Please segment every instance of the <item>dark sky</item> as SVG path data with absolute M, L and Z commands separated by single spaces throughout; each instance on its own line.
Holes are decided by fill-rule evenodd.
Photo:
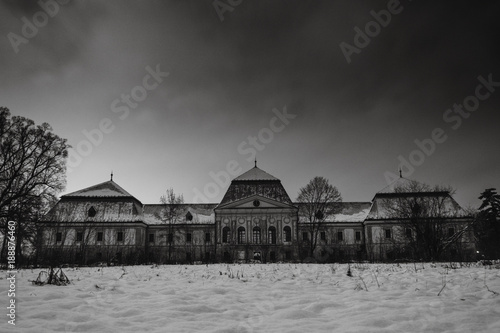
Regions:
M 461 205 L 477 205 L 479 193 L 490 186 L 500 189 L 500 65 L 500 1 L 492 1 L 340 1 L 244 1 L 219 16 L 212 1 L 74 1 L 55 7 L 52 0 L 41 1 L 52 5 L 48 16 L 36 1 L 0 1 L 1 57 L 0 105 L 10 108 L 12 113 L 48 123 L 74 147 L 67 180 L 68 193 L 109 179 L 112 169 L 115 181 L 145 203 L 157 203 L 162 192 L 171 187 L 189 201 L 204 201 L 198 191 L 210 202 L 219 202 L 228 185 L 222 175 L 229 165 L 241 173 L 254 166 L 251 150 L 257 149 L 258 166 L 280 179 L 293 200 L 299 189 L 315 176 L 324 176 L 339 188 L 345 201 L 368 201 L 387 184 L 387 173 L 396 174 L 403 158 L 411 168 L 403 166 L 403 176 L 433 185 L 450 185 L 458 190 L 455 197 Z M 356 26 L 364 33 L 368 23 L 370 37 L 347 61 L 340 46 L 343 42 L 355 47 Z M 388 6 L 393 12 L 385 27 L 375 24 L 372 11 L 386 13 Z M 284 122 L 275 116 L 285 110 L 290 115 Z M 221 186 L 214 186 L 213 174 L 218 174 Z M 92 144 L 83 132 L 94 133 Z M 157 81 L 148 73 L 161 71 Z M 494 82 L 485 87 L 479 77 Z M 100 124 L 107 132 L 96 134 Z M 465 102 L 469 111 L 457 108 Z M 426 143 L 420 149 L 415 140 Z

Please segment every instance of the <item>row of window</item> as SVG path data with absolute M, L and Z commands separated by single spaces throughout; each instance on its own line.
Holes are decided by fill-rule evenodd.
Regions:
M 252 240 L 254 244 L 261 244 L 261 227 L 253 227 Z M 246 231 L 244 227 L 239 227 L 237 231 L 238 235 L 237 240 L 238 244 L 244 244 L 246 241 Z M 270 244 L 276 244 L 276 227 L 269 227 L 268 232 L 268 240 Z M 291 242 L 291 229 L 288 225 L 283 228 L 284 234 L 284 242 Z M 229 241 L 230 227 L 223 227 L 223 236 L 222 243 L 228 243 Z M 124 239 L 124 235 L 123 231 L 118 231 L 116 234 L 116 240 L 121 243 Z M 405 228 L 405 234 L 407 238 L 413 238 L 413 232 L 411 228 Z M 386 239 L 392 239 L 392 229 L 385 229 L 384 231 Z M 83 242 L 83 232 L 76 232 L 76 242 Z M 343 231 L 337 231 L 337 241 L 344 241 L 344 235 Z M 97 242 L 102 242 L 104 237 L 103 232 L 97 232 Z M 355 241 L 361 241 L 361 231 L 355 231 Z M 62 232 L 56 232 L 56 242 L 62 242 Z M 455 233 L 455 228 L 448 228 L 447 236 L 452 237 Z M 320 231 L 320 240 L 326 241 L 326 231 Z M 205 233 L 205 242 L 207 243 L 211 242 L 211 233 Z M 186 242 L 189 243 L 192 241 L 192 233 L 186 233 Z M 149 243 L 155 243 L 155 234 L 151 233 L 149 236 Z M 303 232 L 303 241 L 309 241 L 309 232 Z M 173 242 L 173 234 L 169 232 L 168 237 L 168 243 Z
M 413 236 L 413 230 L 410 228 L 405 228 L 405 236 L 408 238 L 412 238 Z M 392 237 L 392 229 L 385 229 L 385 238 L 387 239 L 391 239 Z M 450 227 L 447 231 L 447 237 L 452 237 L 455 233 L 455 228 Z
M 116 241 L 121 242 L 124 240 L 124 232 L 119 230 L 116 234 Z M 104 236 L 103 232 L 97 232 L 97 236 L 96 238 L 97 242 L 102 242 L 104 238 Z M 77 232 L 76 235 L 76 241 L 78 242 L 82 242 L 83 240 L 83 232 Z M 56 235 L 56 242 L 62 242 L 62 232 L 57 232 Z
M 205 233 L 205 241 L 206 243 L 210 243 L 211 241 L 211 234 L 212 233 L 209 232 Z M 167 242 L 172 244 L 174 236 L 173 233 L 169 233 L 167 236 Z M 155 235 L 154 233 L 150 233 L 148 239 L 148 240 L 150 243 L 154 243 L 155 241 Z M 191 243 L 192 241 L 192 233 L 186 233 L 186 241 L 187 243 Z
M 455 235 L 455 228 L 451 227 L 447 229 L 447 237 L 451 237 Z M 405 234 L 407 238 L 412 238 L 413 236 L 413 232 L 411 228 L 406 228 L 405 230 Z M 386 238 L 392 238 L 391 231 L 391 229 L 386 229 L 385 232 Z
M 252 243 L 257 244 L 261 244 L 262 241 L 261 236 L 261 228 L 256 226 L 252 231 Z M 239 227 L 237 230 L 237 244 L 246 244 L 246 229 L 243 227 Z M 276 228 L 272 226 L 268 228 L 268 244 L 276 244 L 277 240 L 276 233 Z M 232 231 L 227 226 L 223 228 L 222 241 L 224 243 L 229 243 L 230 239 L 230 232 Z M 291 242 L 291 229 L 288 225 L 283 228 L 284 238 L 284 242 Z
M 385 238 L 387 239 L 391 239 L 393 237 L 392 233 L 392 229 L 387 228 L 389 229 L 384 229 Z M 412 238 L 413 236 L 413 232 L 411 228 L 406 228 L 405 230 L 405 234 L 407 238 Z M 338 231 L 337 234 L 337 241 L 343 241 L 344 239 L 344 235 L 343 231 Z M 455 233 L 455 229 L 453 228 L 448 228 L 447 236 L 452 237 Z M 326 238 L 326 233 L 327 232 L 324 231 L 320 232 L 320 240 L 324 241 L 328 240 Z M 361 241 L 361 231 L 356 231 L 355 234 L 355 240 L 357 241 Z M 307 232 L 303 232 L 303 241 L 308 241 L 309 239 L 309 233 Z
M 342 231 L 338 231 L 337 234 L 337 241 L 343 241 L 344 239 L 344 232 Z M 327 241 L 326 233 L 325 231 L 321 231 L 320 234 L 320 240 L 323 241 Z M 355 240 L 357 241 L 361 241 L 361 231 L 356 231 L 355 234 Z M 307 232 L 303 232 L 302 236 L 303 241 L 308 241 L 309 239 L 309 233 Z

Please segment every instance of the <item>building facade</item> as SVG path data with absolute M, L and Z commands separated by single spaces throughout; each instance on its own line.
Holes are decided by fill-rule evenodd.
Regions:
M 401 177 L 387 188 L 377 193 L 371 202 L 339 202 L 334 214 L 324 217 L 316 234 L 311 232 L 310 223 L 300 213 L 302 204 L 292 202 L 279 179 L 255 166 L 232 181 L 221 202 L 210 204 L 181 204 L 177 205 L 143 204 L 112 180 L 61 196 L 59 201 L 40 222 L 41 238 L 38 250 L 41 260 L 52 263 L 68 263 L 93 264 L 100 262 L 113 263 L 181 263 L 210 262 L 299 262 L 304 261 L 327 262 L 358 261 L 386 261 L 400 259 L 418 260 L 417 253 L 411 250 L 418 236 L 409 234 L 410 225 L 405 219 L 388 214 L 383 208 L 386 203 L 409 194 L 396 193 L 395 189 L 407 180 Z M 450 215 L 442 221 L 448 233 L 445 237 L 454 244 L 443 249 L 443 259 L 472 260 L 475 252 L 472 231 L 468 229 L 471 219 L 463 215 L 459 206 L 448 193 L 441 193 L 445 198 Z M 317 236 L 317 245 L 312 253 L 310 243 Z M 418 195 L 431 196 L 436 194 L 431 192 Z

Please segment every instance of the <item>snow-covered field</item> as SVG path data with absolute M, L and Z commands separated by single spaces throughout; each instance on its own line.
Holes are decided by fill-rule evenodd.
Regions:
M 454 269 L 448 264 L 430 264 L 351 264 L 352 277 L 347 276 L 348 264 L 319 265 L 313 264 L 293 264 L 166 266 L 139 266 L 63 269 L 72 282 L 69 286 L 34 285 L 29 281 L 36 279 L 41 269 L 23 270 L 17 274 L 16 297 L 16 327 L 7 324 L 8 317 L 3 313 L 0 332 L 250 332 L 500 332 L 500 271 L 499 267 L 475 265 Z M 1 307 L 6 314 L 8 284 L 5 272 L 1 272 L 0 289 Z

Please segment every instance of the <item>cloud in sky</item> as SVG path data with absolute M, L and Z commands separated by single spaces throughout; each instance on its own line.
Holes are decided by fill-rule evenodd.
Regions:
M 457 198 L 461 204 L 474 203 L 480 191 L 487 187 L 500 187 L 498 141 L 500 86 L 455 130 L 442 118 L 445 111 L 474 93 L 480 75 L 500 82 L 498 1 L 456 1 L 452 3 L 426 3 L 419 1 L 400 1 L 401 10 L 348 64 L 339 45 L 342 41 L 354 45 L 355 29 L 375 19 L 370 12 L 386 9 L 390 1 L 353 2 L 349 1 L 244 1 L 220 20 L 211 1 L 72 1 L 60 7 L 59 12 L 15 53 L 7 35 L 11 32 L 22 35 L 23 16 L 30 20 L 42 9 L 36 1 L 0 1 L 1 52 L 0 56 L 2 104 L 10 108 L 12 113 L 50 124 L 75 147 L 86 138 L 81 131 L 96 129 L 103 118 L 110 118 L 114 128 L 68 176 L 68 191 L 77 190 L 108 179 L 113 169 L 116 181 L 144 202 L 155 203 L 168 186 L 183 194 L 188 202 L 194 198 L 194 188 L 201 189 L 212 180 L 208 173 L 224 170 L 228 161 L 236 160 L 244 172 L 254 164 L 238 152 L 238 145 L 268 126 L 275 108 L 297 115 L 257 156 L 261 168 L 280 178 L 292 198 L 313 176 L 324 176 L 337 186 L 347 201 L 370 201 L 375 192 L 385 186 L 385 171 L 397 172 L 400 155 L 407 159 L 417 147 L 413 140 L 430 138 L 435 128 L 442 128 L 448 137 L 409 177 L 433 184 L 449 184 L 458 189 Z M 169 75 L 123 120 L 111 109 L 112 102 L 142 83 L 148 67 L 158 66 Z M 218 202 L 226 188 L 211 201 Z

